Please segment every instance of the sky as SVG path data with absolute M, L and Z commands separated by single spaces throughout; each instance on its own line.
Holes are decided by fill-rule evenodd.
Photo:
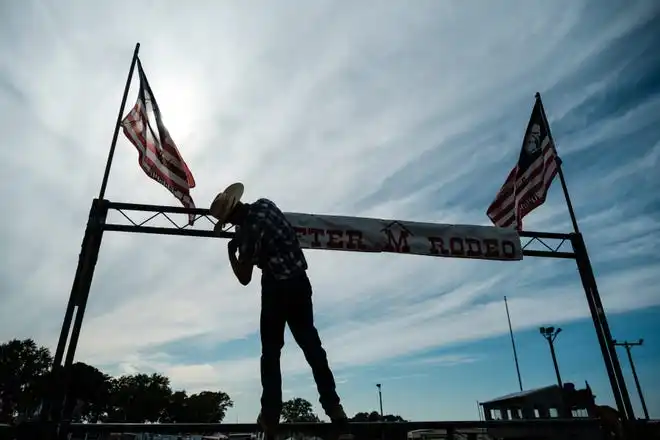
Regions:
M 55 350 L 91 201 L 98 193 L 135 42 L 141 42 L 140 57 L 166 125 L 198 182 L 191 194 L 199 207 L 208 207 L 217 192 L 236 180 L 246 183 L 245 201 L 267 196 L 285 211 L 385 218 L 455 224 L 489 225 L 485 212 L 516 160 L 537 91 L 541 93 L 614 338 L 646 341 L 632 350 L 651 416 L 660 417 L 660 327 L 660 197 L 660 3 L 653 0 L 619 2 L 607 0 L 504 1 L 286 1 L 196 2 L 194 6 L 175 1 L 109 2 L 27 0 L 0 3 L 0 109 L 3 212 L 0 223 L 0 340 L 29 337 Z M 500 262 L 307 250 L 317 323 L 348 415 L 378 409 L 377 382 L 382 384 L 384 411 L 412 420 L 476 420 L 478 403 L 518 390 L 503 299 L 507 295 L 525 390 L 555 383 L 548 345 L 539 334 L 539 326 L 562 326 L 555 345 L 563 380 L 592 387 L 600 404 L 614 404 L 584 294 L 574 261 L 532 258 L 517 262 Z M 101 248 L 76 357 L 113 375 L 159 372 L 170 376 L 173 389 L 226 391 L 234 400 L 226 421 L 253 422 L 259 410 L 259 284 L 242 287 L 231 274 L 223 240 L 107 232 Z M 136 149 L 120 134 L 105 198 L 114 201 L 180 206 L 177 200 L 138 168 Z M 321 412 L 309 367 L 288 333 L 282 357 L 284 398 L 305 397 Z M 526 230 L 571 232 L 570 221 L 559 182 L 555 180 L 545 204 L 524 219 Z M 624 350 L 619 353 L 636 414 L 642 414 Z M 134 77 L 125 114 L 138 96 Z M 108 222 L 123 222 L 114 212 Z

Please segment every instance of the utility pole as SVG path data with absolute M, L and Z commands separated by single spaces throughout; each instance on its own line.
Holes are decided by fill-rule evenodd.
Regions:
M 547 340 L 549 345 L 553 362 L 557 380 L 558 385 L 561 391 L 563 389 L 563 385 L 556 357 L 554 346 L 554 342 L 557 336 L 562 330 L 561 328 L 547 327 L 541 327 L 540 330 L 541 335 Z
M 385 420 L 384 419 L 383 409 L 382 396 L 381 385 L 380 383 L 376 384 L 376 385 L 378 389 L 379 399 L 380 407 L 380 411 L 381 421 Z
M 621 346 L 625 348 L 627 353 L 628 358 L 631 366 L 631 369 L 635 383 L 641 403 L 645 418 L 649 421 L 649 416 L 648 411 L 639 380 L 637 375 L 636 370 L 631 352 L 632 347 L 637 346 L 643 345 L 643 339 L 640 339 L 636 342 L 629 342 L 627 341 L 619 342 L 614 339 L 613 344 L 616 346 Z

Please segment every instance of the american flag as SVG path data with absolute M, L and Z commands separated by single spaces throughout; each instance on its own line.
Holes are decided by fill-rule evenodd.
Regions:
M 137 102 L 129 113 L 122 121 L 123 132 L 132 144 L 137 148 L 139 157 L 139 165 L 149 177 L 165 186 L 186 208 L 195 208 L 194 202 L 190 195 L 190 189 L 195 187 L 195 180 L 164 125 L 161 114 L 140 62 L 138 58 L 137 63 L 140 81 L 140 86 Z M 194 224 L 195 216 L 190 213 L 189 218 L 189 225 Z
M 552 139 L 540 97 L 538 95 L 530 118 L 517 164 L 511 171 L 496 197 L 487 210 L 487 215 L 496 226 L 503 227 L 513 227 L 518 230 L 522 230 L 522 219 L 533 210 L 545 202 L 548 190 L 555 176 L 558 172 L 557 153 Z

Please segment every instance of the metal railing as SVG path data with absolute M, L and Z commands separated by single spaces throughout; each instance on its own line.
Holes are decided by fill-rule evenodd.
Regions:
M 521 439 L 532 438 L 540 440 L 599 440 L 603 438 L 599 420 L 591 419 L 539 419 L 535 420 L 461 421 L 391 422 L 352 422 L 349 426 L 350 433 L 358 440 L 384 439 L 393 440 L 405 440 L 424 437 L 408 433 L 420 430 L 435 430 L 433 438 L 479 440 L 502 438 Z M 259 428 L 254 424 L 177 423 L 151 424 L 129 423 L 108 423 L 90 424 L 76 423 L 56 425 L 36 422 L 23 424 L 16 426 L 0 426 L 0 438 L 10 440 L 27 440 L 61 438 L 84 439 L 88 434 L 90 438 L 110 438 L 110 434 L 137 434 L 144 433 L 168 435 L 183 439 L 191 435 L 201 435 L 243 433 L 259 433 Z M 297 423 L 280 425 L 277 438 L 287 438 L 294 434 L 319 437 L 325 440 L 330 440 L 338 437 L 335 428 L 331 423 Z

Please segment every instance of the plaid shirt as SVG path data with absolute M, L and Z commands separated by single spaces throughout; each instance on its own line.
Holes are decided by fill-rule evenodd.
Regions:
M 255 264 L 262 270 L 263 274 L 278 280 L 288 279 L 305 271 L 308 267 L 296 233 L 292 226 L 281 211 L 272 201 L 262 198 L 249 205 L 247 214 L 243 224 L 236 227 L 236 238 L 239 245 L 239 262 Z

